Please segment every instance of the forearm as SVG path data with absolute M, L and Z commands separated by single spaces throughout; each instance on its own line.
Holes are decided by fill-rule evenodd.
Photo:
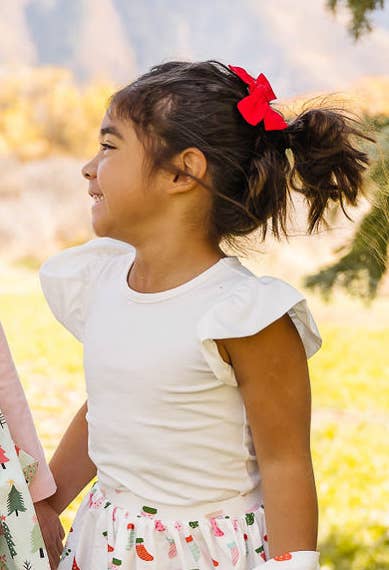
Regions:
M 270 553 L 271 558 L 287 552 L 302 550 L 316 551 L 317 545 L 318 523 L 318 505 L 313 470 L 311 461 L 307 458 L 303 460 L 294 459 L 289 461 L 270 461 L 261 466 L 264 501 Z
M 31 412 L 11 354 L 5 334 L 0 323 L 0 408 L 4 415 L 15 444 L 24 451 L 30 454 L 38 463 L 38 469 L 29 487 L 31 495 L 34 501 L 39 501 L 53 494 L 56 488 L 54 479 L 47 465 L 43 449 L 38 437 Z
M 50 467 L 57 485 L 57 492 L 47 500 L 59 515 L 73 500 L 80 492 L 96 475 L 96 467 L 88 455 L 88 427 L 86 419 L 87 405 L 87 401 L 76 414 L 64 435 L 50 463 Z

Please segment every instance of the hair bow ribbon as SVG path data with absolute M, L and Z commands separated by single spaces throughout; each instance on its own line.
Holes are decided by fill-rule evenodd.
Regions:
M 263 120 L 265 130 L 281 130 L 287 128 L 288 124 L 284 120 L 280 114 L 270 107 L 269 102 L 277 98 L 276 97 L 269 82 L 262 72 L 256 80 L 246 72 L 244 68 L 228 65 L 229 69 L 248 85 L 249 95 L 240 100 L 237 105 L 239 111 L 243 117 L 250 125 L 255 126 Z

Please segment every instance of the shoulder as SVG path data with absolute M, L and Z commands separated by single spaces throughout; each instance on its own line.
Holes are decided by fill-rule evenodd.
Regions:
M 67 277 L 71 275 L 84 275 L 96 270 L 109 261 L 123 255 L 128 255 L 135 252 L 135 248 L 128 243 L 110 238 L 95 238 L 83 244 L 66 249 L 48 258 L 42 265 L 39 272 L 41 278 L 56 276 L 61 277 Z
M 135 255 L 135 248 L 130 244 L 110 238 L 96 238 L 84 244 L 66 249 L 52 256 L 44 262 L 39 271 L 39 275 L 42 291 L 55 317 L 78 339 L 82 341 L 84 324 L 90 299 L 96 285 L 105 268 L 114 263 L 130 262 L 130 257 Z
M 208 327 L 212 325 L 213 333 L 222 339 L 226 332 L 231 329 L 235 336 L 247 336 L 258 331 L 258 327 L 264 328 L 268 324 L 280 317 L 292 308 L 301 315 L 308 307 L 306 298 L 302 292 L 288 282 L 275 276 L 265 275 L 258 276 L 242 265 L 235 267 L 223 284 L 222 294 L 203 317 L 200 322 L 199 327 L 205 335 Z
M 206 359 L 227 383 L 236 384 L 234 374 L 228 362 L 221 358 L 220 352 L 225 356 L 223 349 L 219 352 L 217 346 L 223 347 L 225 339 L 233 339 L 253 336 L 264 329 L 287 313 L 300 336 L 305 352 L 308 359 L 318 351 L 322 344 L 322 340 L 317 325 L 309 308 L 305 295 L 293 285 L 283 279 L 269 275 L 258 276 L 242 266 L 235 269 L 223 287 L 224 293 L 201 318 L 198 324 L 198 335 Z M 284 324 L 288 326 L 286 318 Z

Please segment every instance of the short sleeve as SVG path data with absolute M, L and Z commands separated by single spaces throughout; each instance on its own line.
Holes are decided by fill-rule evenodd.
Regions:
M 5 334 L 0 323 L 0 407 L 8 425 L 14 443 L 34 458 L 38 463 L 37 471 L 30 485 L 30 492 L 35 502 L 51 496 L 56 490 L 56 485 L 52 474 L 47 464 L 42 446 L 38 438 L 32 415 L 11 354 Z
M 283 280 L 272 276 L 251 276 L 245 277 L 240 284 L 236 285 L 230 293 L 225 296 L 203 315 L 198 324 L 197 331 L 204 357 L 215 374 L 217 378 L 228 384 L 236 386 L 237 384 L 233 368 L 222 359 L 214 339 L 235 338 L 253 335 L 263 329 L 286 313 L 290 316 L 301 338 L 308 359 L 318 351 L 322 344 L 322 340 L 317 326 L 309 309 L 304 295 L 291 285 Z
M 82 245 L 67 249 L 49 258 L 40 268 L 39 275 L 42 291 L 56 319 L 64 325 L 78 340 L 83 341 L 83 334 L 88 305 L 93 289 L 104 266 L 115 256 L 135 253 L 135 248 L 128 243 L 109 238 L 96 238 Z

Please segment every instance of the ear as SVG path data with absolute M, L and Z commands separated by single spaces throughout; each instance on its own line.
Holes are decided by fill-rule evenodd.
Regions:
M 197 181 L 191 177 L 192 176 L 200 180 L 204 180 L 207 173 L 207 159 L 202 151 L 195 147 L 191 147 L 186 149 L 174 157 L 172 164 L 182 171 L 188 174 L 188 176 L 181 174 L 171 174 L 171 184 L 169 190 L 172 193 L 188 191 L 198 185 Z

